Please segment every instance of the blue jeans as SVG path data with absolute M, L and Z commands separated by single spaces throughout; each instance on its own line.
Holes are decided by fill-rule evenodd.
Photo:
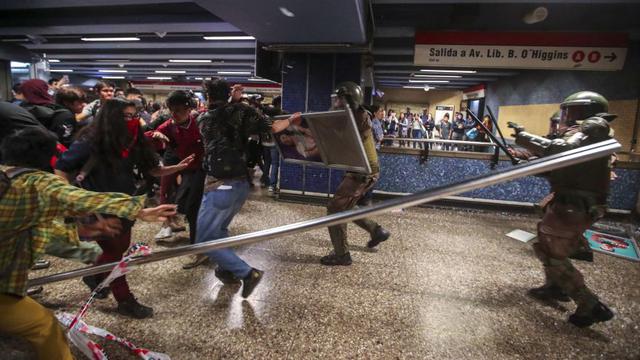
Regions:
M 417 129 L 413 129 L 412 132 L 412 138 L 417 139 L 422 139 L 423 136 L 422 131 L 423 130 Z M 420 141 L 420 143 L 414 141 L 413 144 L 413 148 L 416 148 L 416 145 L 419 144 L 419 147 L 423 149 L 423 145 Z
M 278 149 L 277 146 L 275 146 L 270 148 L 271 159 L 270 180 L 270 186 L 276 187 L 277 185 L 278 177 L 278 173 L 280 165 L 280 154 Z
M 204 194 L 198 215 L 196 239 L 196 243 L 201 243 L 218 239 L 229 237 L 228 228 L 233 218 L 240 210 L 249 195 L 249 183 L 245 180 L 233 180 L 227 181 L 217 189 Z M 213 250 L 207 254 L 212 261 L 218 264 L 221 269 L 229 271 L 239 278 L 244 278 L 248 276 L 252 268 L 238 256 L 229 248 Z

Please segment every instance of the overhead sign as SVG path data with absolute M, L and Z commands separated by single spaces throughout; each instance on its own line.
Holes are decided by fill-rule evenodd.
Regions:
M 463 95 L 462 100 L 467 100 L 484 98 L 485 96 L 485 92 L 486 86 L 483 84 L 472 87 L 463 90 Z
M 622 69 L 626 58 L 628 39 L 627 34 L 615 33 L 588 33 L 526 32 L 420 32 L 416 33 L 414 64 L 422 66 L 447 67 L 500 68 L 567 70 L 590 70 L 613 71 Z

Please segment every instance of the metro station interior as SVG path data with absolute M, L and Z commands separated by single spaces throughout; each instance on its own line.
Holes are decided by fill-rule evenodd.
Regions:
M 318 1 L 125 0 L 0 1 L 0 349 L 1 359 L 640 359 L 640 16 L 640 1 L 573 0 L 569 1 L 328 0 Z M 37 135 L 57 146 L 43 167 L 34 168 L 29 146 L 37 147 Z M 137 146 L 152 150 L 156 173 L 146 171 Z M 115 185 L 124 178 L 135 182 L 135 194 Z M 104 154 L 107 144 L 121 144 L 115 160 Z M 239 157 L 229 165 L 222 149 L 225 145 Z M 56 128 L 55 116 L 62 111 L 71 121 Z M 61 238 L 52 230 L 61 223 L 65 231 Z M 128 164 L 126 168 L 110 167 L 113 160 Z M 74 189 L 85 195 L 65 198 Z M 126 125 L 105 125 L 125 118 Z

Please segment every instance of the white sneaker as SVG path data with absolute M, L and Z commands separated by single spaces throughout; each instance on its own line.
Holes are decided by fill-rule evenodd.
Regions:
M 268 192 L 272 193 L 274 192 L 274 188 L 273 186 L 269 186 L 268 188 Z
M 160 231 L 155 235 L 155 238 L 156 240 L 161 239 L 165 239 L 170 237 L 174 235 L 173 234 L 171 228 L 172 227 L 167 226 L 166 227 L 162 227 Z

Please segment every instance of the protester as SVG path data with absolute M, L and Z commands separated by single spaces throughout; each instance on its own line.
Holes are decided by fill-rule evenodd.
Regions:
M 21 89 L 24 96 L 24 101 L 19 105 L 28 110 L 44 127 L 56 134 L 60 143 L 66 147 L 70 145 L 75 132 L 76 124 L 73 112 L 63 106 L 54 103 L 53 97 L 49 93 L 49 87 L 45 81 L 38 79 L 31 79 L 22 84 Z
M 294 121 L 300 121 L 300 114 L 298 113 L 286 120 L 277 120 L 272 123 L 268 118 L 259 116 L 255 109 L 240 102 L 232 102 L 230 87 L 224 80 L 216 79 L 204 82 L 209 107 L 209 111 L 198 119 L 205 150 L 203 164 L 207 175 L 204 194 L 198 216 L 196 242 L 201 243 L 227 237 L 229 225 L 248 197 L 249 185 L 247 180 L 246 153 L 249 136 L 268 131 L 278 132 L 284 130 Z M 207 255 L 214 262 L 218 264 L 215 274 L 225 283 L 243 283 L 242 295 L 245 299 L 250 295 L 263 277 L 263 272 L 250 266 L 235 254 L 231 248 L 210 251 Z M 205 260 L 193 259 L 203 264 Z
M 193 162 L 185 169 L 179 173 L 182 179 L 176 195 L 176 201 L 179 206 L 178 211 L 186 215 L 189 225 L 191 244 L 195 243 L 198 212 L 203 193 L 205 174 L 202 168 L 203 145 L 195 117 L 191 115 L 191 111 L 197 105 L 191 94 L 181 90 L 177 90 L 170 93 L 166 101 L 172 117 L 154 131 L 145 133 L 154 139 L 164 142 L 175 154 L 179 162 L 195 154 Z
M 85 106 L 83 110 L 80 114 L 76 115 L 76 120 L 82 127 L 90 123 L 96 115 L 102 105 L 108 100 L 114 98 L 114 85 L 110 83 L 103 81 L 99 81 L 95 84 L 94 88 L 99 96 L 99 98 L 90 103 Z
M 86 189 L 99 192 L 119 192 L 132 195 L 138 192 L 134 168 L 146 178 L 171 174 L 184 170 L 190 165 L 195 157 L 189 156 L 177 165 L 161 167 L 153 148 L 142 133 L 133 102 L 120 99 L 110 99 L 103 103 L 93 122 L 79 133 L 77 139 L 56 163 L 56 173 Z M 101 264 L 119 261 L 130 244 L 133 222 L 127 219 L 122 219 L 122 232 L 114 237 L 102 236 L 97 241 L 103 251 L 95 264 Z M 130 291 L 125 275 L 111 283 L 110 287 L 118 304 L 117 311 L 123 315 L 138 318 L 152 317 L 153 309 L 139 303 Z M 106 274 L 82 278 L 92 291 L 104 278 Z M 108 297 L 108 288 L 98 295 L 103 298 Z M 72 174 L 77 172 L 75 179 Z
M 72 356 L 63 329 L 51 312 L 26 295 L 28 272 L 33 260 L 41 254 L 47 244 L 50 224 L 53 220 L 63 217 L 81 216 L 87 213 L 100 212 L 132 220 L 137 218 L 146 221 L 158 221 L 175 212 L 174 207 L 166 206 L 143 210 L 144 198 L 114 193 L 94 193 L 66 184 L 61 178 L 43 171 L 20 168 L 40 169 L 49 165 L 49 160 L 56 151 L 56 138 L 45 130 L 32 127 L 20 131 L 9 136 L 3 141 L 1 149 L 4 165 L 0 169 L 8 175 L 10 182 L 5 181 L 0 194 L 0 237 L 4 239 L 0 244 L 0 269 L 10 271 L 0 278 L 0 312 L 2 316 L 0 323 L 0 332 L 23 338 L 34 346 L 39 360 L 52 359 L 71 360 Z M 114 234 L 119 231 L 119 224 L 106 220 L 96 227 L 102 232 Z

